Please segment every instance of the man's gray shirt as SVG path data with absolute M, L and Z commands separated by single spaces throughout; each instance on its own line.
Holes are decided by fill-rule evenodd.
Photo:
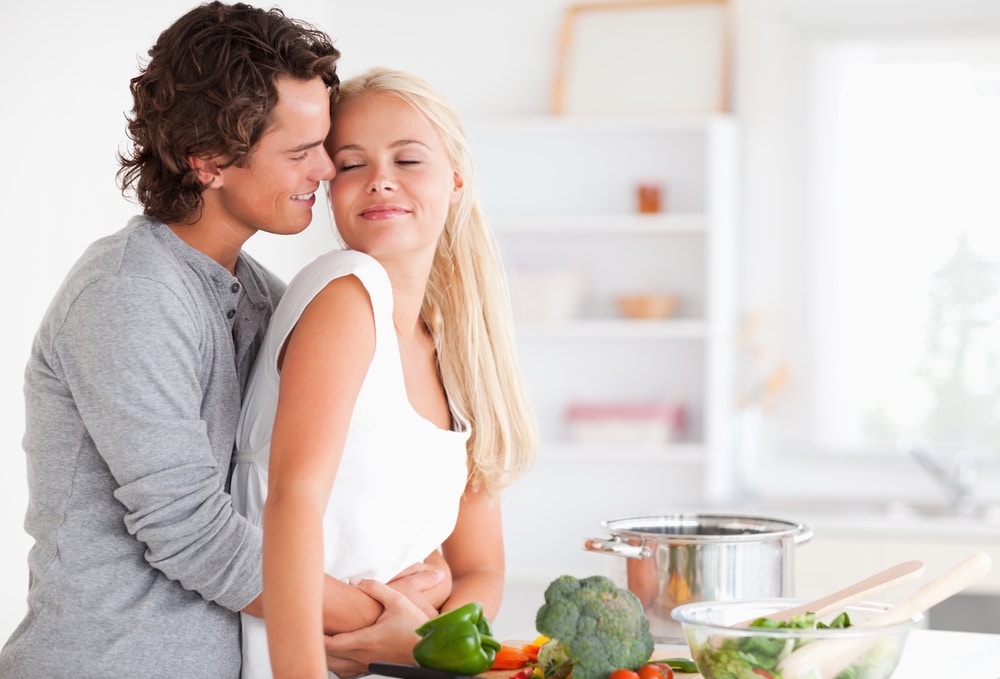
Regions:
M 240 668 L 239 611 L 261 592 L 261 535 L 231 505 L 227 481 L 243 389 L 266 326 L 285 285 L 246 255 L 241 255 L 234 276 L 215 261 L 184 243 L 164 223 L 138 216 L 123 230 L 93 244 L 70 271 L 40 325 L 25 373 L 26 428 L 23 444 L 27 457 L 29 501 L 24 528 L 36 541 L 29 555 L 28 613 L 0 654 L 0 677 L 23 679 L 138 677 L 236 679 Z

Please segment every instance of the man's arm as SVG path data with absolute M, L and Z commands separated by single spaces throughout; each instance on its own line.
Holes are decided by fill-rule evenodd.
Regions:
M 343 590 L 344 583 L 326 575 L 324 586 L 324 604 L 323 608 L 324 628 L 327 634 L 356 630 L 374 623 L 383 610 L 382 605 L 369 596 L 358 597 L 359 590 L 353 586 Z M 398 575 L 389 582 L 393 588 L 414 602 L 426 601 L 428 615 L 436 615 L 440 604 L 444 602 L 451 590 L 450 571 L 440 551 L 435 551 L 423 563 L 415 564 Z M 241 611 L 263 619 L 262 594 L 258 596 Z M 344 599 L 353 600 L 353 605 Z
M 452 577 L 450 568 L 440 550 L 435 550 L 421 563 L 416 564 L 406 569 L 388 582 L 389 586 L 399 591 L 415 602 L 422 600 L 436 613 L 451 594 L 452 586 Z M 434 571 L 440 572 L 435 575 Z
M 125 508 L 124 522 L 128 531 L 144 544 L 147 562 L 183 587 L 232 610 L 239 610 L 260 591 L 261 557 L 256 529 L 234 510 L 224 485 L 232 442 L 212 436 L 214 422 L 207 427 L 203 411 L 204 330 L 192 303 L 163 283 L 137 276 L 106 276 L 80 291 L 54 341 L 54 349 L 89 433 L 118 485 L 113 495 Z M 238 415 L 238 385 L 234 385 L 232 418 Z

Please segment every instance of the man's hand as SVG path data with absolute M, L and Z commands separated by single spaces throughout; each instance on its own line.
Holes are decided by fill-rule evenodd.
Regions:
M 419 606 L 433 608 L 436 613 L 451 594 L 452 582 L 451 573 L 448 565 L 439 551 L 434 551 L 424 562 L 415 564 L 409 567 L 388 581 L 388 585 L 406 596 Z
M 380 661 L 413 664 L 412 650 L 419 638 L 415 631 L 424 622 L 437 614 L 437 610 L 430 606 L 419 606 L 400 591 L 374 580 L 363 580 L 357 583 L 357 587 L 380 603 L 385 609 L 373 625 L 353 632 L 342 633 L 326 637 L 327 667 L 343 679 L 366 673 L 368 664 L 373 661 Z M 420 577 L 428 571 L 423 569 L 403 577 L 405 579 Z

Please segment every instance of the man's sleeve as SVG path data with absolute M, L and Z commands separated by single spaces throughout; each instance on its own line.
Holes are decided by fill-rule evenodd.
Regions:
M 75 302 L 56 341 L 56 351 L 85 425 L 118 485 L 115 496 L 126 508 L 125 521 L 128 531 L 146 545 L 146 561 L 182 586 L 232 610 L 240 610 L 261 592 L 261 533 L 234 510 L 225 486 L 227 471 L 213 453 L 208 427 L 220 427 L 212 436 L 231 437 L 236 425 L 236 413 L 230 421 L 211 422 L 203 412 L 204 358 L 206 351 L 219 351 L 198 321 L 197 314 L 161 282 L 130 277 L 108 277 L 86 289 Z M 239 393 L 235 385 L 234 406 L 238 414 Z

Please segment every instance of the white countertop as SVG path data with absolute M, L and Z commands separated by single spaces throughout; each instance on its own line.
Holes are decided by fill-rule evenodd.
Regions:
M 918 629 L 911 632 L 901 661 L 892 679 L 1000 679 L 1000 635 Z
M 911 632 L 899 665 L 891 679 L 1000 679 L 1000 635 L 918 629 Z M 687 647 L 667 646 L 658 646 L 656 655 L 667 653 L 674 657 L 690 657 Z M 679 679 L 700 677 L 700 675 L 676 675 Z
M 891 679 L 1000 679 L 1000 634 L 949 631 L 918 628 L 911 631 L 899 665 Z M 543 596 L 545 584 L 521 582 L 508 584 L 505 594 L 505 602 L 494 628 L 499 638 L 527 640 L 536 636 L 532 622 L 539 602 Z M 657 645 L 657 656 L 662 652 L 671 654 L 662 657 L 691 657 L 687 646 L 665 646 Z M 701 675 L 677 675 L 677 679 L 695 679 Z M 524 622 L 529 620 L 530 629 L 525 629 Z

